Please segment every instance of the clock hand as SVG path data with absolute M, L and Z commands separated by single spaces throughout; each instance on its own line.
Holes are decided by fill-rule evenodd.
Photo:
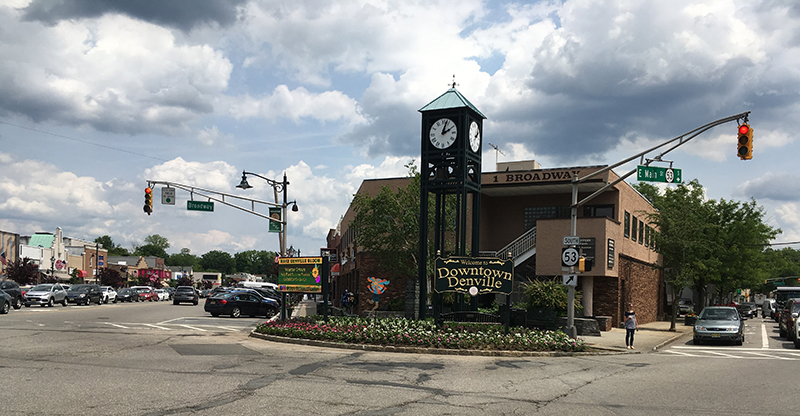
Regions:
M 447 130 L 444 129 L 447 127 L 447 121 L 445 121 L 442 129 L 441 135 L 444 135 L 448 130 L 449 132 L 449 129 Z

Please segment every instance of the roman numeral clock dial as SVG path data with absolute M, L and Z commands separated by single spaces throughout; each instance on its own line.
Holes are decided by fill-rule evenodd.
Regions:
M 445 149 L 451 146 L 455 142 L 457 135 L 457 128 L 455 123 L 451 120 L 447 118 L 442 118 L 435 122 L 430 129 L 429 138 L 432 145 L 439 149 Z

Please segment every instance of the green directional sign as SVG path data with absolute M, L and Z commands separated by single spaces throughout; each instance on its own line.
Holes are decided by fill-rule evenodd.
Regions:
M 682 173 L 681 169 L 677 169 L 642 165 L 637 165 L 637 180 L 640 181 L 660 182 L 669 183 L 682 183 Z
M 214 210 L 214 202 L 195 201 L 187 201 L 187 210 L 213 212 Z

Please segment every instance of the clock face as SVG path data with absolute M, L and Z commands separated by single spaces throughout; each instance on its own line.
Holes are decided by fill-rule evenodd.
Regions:
M 470 125 L 469 134 L 469 143 L 472 151 L 477 153 L 480 149 L 481 141 L 480 129 L 477 123 L 473 121 Z
M 451 146 L 455 142 L 457 135 L 457 128 L 455 123 L 451 120 L 447 118 L 443 118 L 436 121 L 431 127 L 429 135 L 430 142 L 438 149 L 445 149 Z

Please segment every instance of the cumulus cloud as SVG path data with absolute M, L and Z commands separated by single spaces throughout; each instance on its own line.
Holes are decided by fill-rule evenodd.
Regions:
M 734 191 L 734 195 L 746 198 L 755 198 L 756 200 L 767 199 L 775 201 L 800 201 L 800 177 L 796 174 L 784 172 L 768 172 L 759 177 L 744 183 Z
M 291 90 L 285 85 L 278 85 L 270 95 L 256 98 L 249 96 L 224 98 L 229 108 L 228 113 L 236 119 L 243 119 L 256 117 L 268 119 L 285 118 L 298 122 L 302 119 L 311 118 L 324 122 L 341 120 L 347 124 L 358 124 L 364 122 L 364 118 L 360 113 L 359 105 L 355 100 L 338 91 L 328 91 L 320 93 L 312 93 L 302 87 Z

